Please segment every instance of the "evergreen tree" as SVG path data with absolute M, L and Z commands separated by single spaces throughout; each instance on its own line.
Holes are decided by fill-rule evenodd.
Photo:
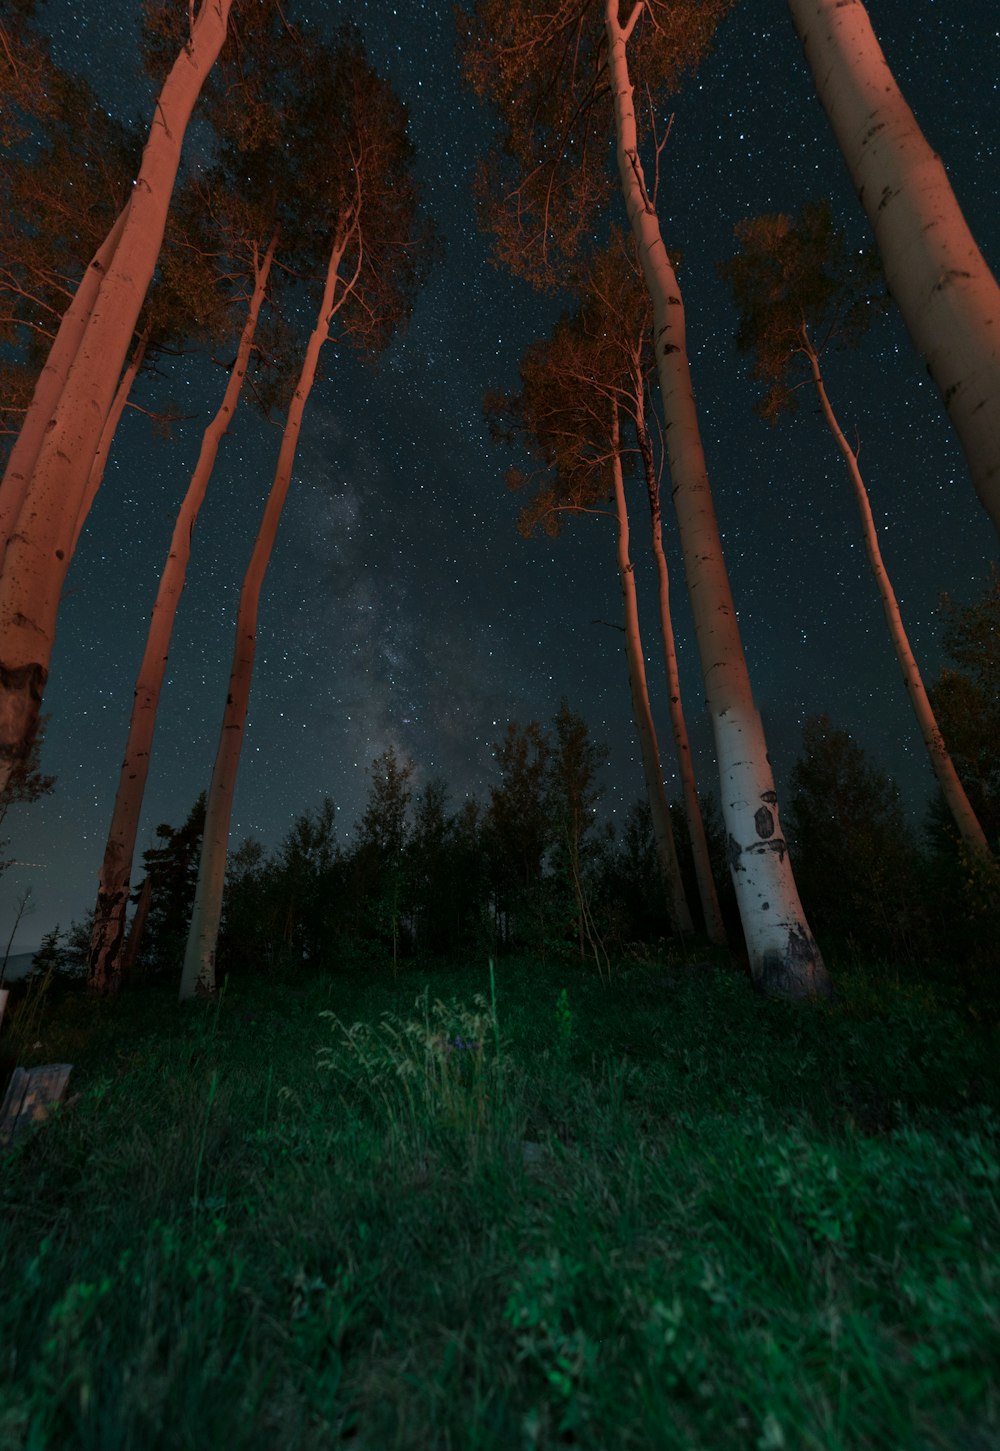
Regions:
M 822 714 L 804 722 L 802 753 L 791 773 L 789 820 L 791 847 L 795 856 L 796 874 L 811 915 L 832 940 L 876 951 L 911 954 L 915 943 L 914 930 L 919 917 L 916 845 L 904 819 L 897 786 L 885 772 L 870 762 L 863 748 Z
M 151 882 L 151 898 L 138 960 L 154 973 L 167 975 L 175 972 L 183 954 L 195 889 L 206 811 L 206 792 L 201 792 L 183 824 L 176 829 L 165 822 L 156 827 L 155 835 L 160 844 L 143 852 L 144 872 Z

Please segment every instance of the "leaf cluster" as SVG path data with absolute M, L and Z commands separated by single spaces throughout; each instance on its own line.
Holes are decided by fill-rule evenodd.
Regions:
M 471 14 L 457 13 L 463 76 L 481 100 L 492 103 L 499 115 L 501 138 L 477 173 L 476 190 L 481 226 L 494 237 L 495 260 L 542 289 L 564 286 L 566 268 L 592 249 L 595 232 L 613 186 L 612 156 L 608 146 L 614 127 L 608 72 L 603 3 L 598 0 L 562 0 L 541 9 L 526 0 L 480 0 Z M 638 121 L 640 140 L 654 129 L 656 115 L 707 53 L 717 25 L 733 0 L 646 0 L 629 46 L 630 73 L 647 104 Z
M 519 490 L 533 484 L 537 492 L 519 516 L 519 530 L 527 537 L 539 526 L 552 538 L 559 533 L 568 512 L 599 509 L 613 491 L 612 471 L 615 458 L 627 455 L 620 438 L 619 415 L 629 415 L 638 423 L 643 419 L 645 379 L 652 362 L 650 332 L 651 304 L 636 267 L 631 246 L 621 233 L 614 229 L 610 247 L 591 257 L 575 281 L 576 311 L 560 320 L 549 337 L 530 345 L 520 362 L 520 390 L 514 394 L 488 393 L 483 406 L 494 438 L 507 443 L 521 442 L 537 465 L 530 475 L 516 469 L 508 473 L 508 487 Z
M 796 408 L 796 390 L 808 376 L 810 355 L 819 356 L 828 345 L 854 347 L 888 303 L 875 250 L 850 254 L 843 231 L 834 226 L 829 201 L 824 199 L 804 205 L 796 218 L 780 212 L 742 220 L 734 230 L 740 248 L 734 257 L 718 265 L 719 273 L 730 289 L 740 316 L 736 337 L 738 348 L 754 355 L 753 375 L 769 387 L 757 410 L 762 418 L 774 423 L 783 410 Z

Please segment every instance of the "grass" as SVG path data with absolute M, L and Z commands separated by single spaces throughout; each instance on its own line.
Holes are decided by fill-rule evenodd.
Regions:
M 996 1035 L 964 1018 L 938 990 L 858 969 L 841 975 L 837 1002 L 806 1011 L 758 998 L 736 974 L 651 964 L 621 967 L 610 991 L 575 967 L 502 960 L 496 964 L 494 1010 L 488 966 L 316 978 L 296 995 L 254 979 L 230 982 L 222 1002 L 177 1008 L 172 991 L 136 990 L 108 1010 L 78 994 L 50 998 L 20 1061 L 73 1061 L 77 1101 L 0 1161 L 0 1448 L 369 1448 L 741 1448 L 984 1450 L 1000 1446 L 1000 1055 Z

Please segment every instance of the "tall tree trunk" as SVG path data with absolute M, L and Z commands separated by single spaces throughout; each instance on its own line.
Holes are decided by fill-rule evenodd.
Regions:
M 122 234 L 104 277 L 54 411 L 48 422 L 0 572 L 0 791 L 33 740 L 47 676 L 59 604 L 90 469 L 161 246 L 184 135 L 195 102 L 225 38 L 231 0 L 203 0 L 190 36 L 161 90 Z
M 0 569 L 9 537 L 15 527 L 47 426 L 64 387 L 70 368 L 91 315 L 100 287 L 122 235 L 131 202 L 131 198 L 121 212 L 87 268 L 72 300 L 63 316 L 37 383 L 23 423 L 8 460 L 0 487 Z
M 88 476 L 86 492 L 81 504 L 72 543 L 72 552 L 74 553 L 87 516 L 103 480 L 111 447 L 130 395 L 146 354 L 151 330 L 148 325 L 138 339 L 128 364 L 121 378 L 102 431 L 95 456 Z
M 240 595 L 234 652 L 222 728 L 209 791 L 196 891 L 179 992 L 180 1001 L 196 995 L 212 995 L 215 990 L 215 956 L 220 923 L 232 806 L 246 720 L 255 654 L 259 594 L 272 551 L 291 476 L 305 406 L 315 378 L 320 351 L 329 334 L 340 263 L 347 245 L 347 235 L 341 231 L 332 247 L 321 306 L 315 326 L 307 344 L 303 364 L 286 419 L 276 470 Z
M 677 857 L 663 777 L 661 760 L 649 701 L 644 658 L 640 634 L 633 564 L 629 552 L 629 524 L 623 482 L 619 443 L 618 406 L 612 403 L 612 462 L 617 523 L 617 560 L 624 607 L 626 651 L 634 717 L 639 740 L 645 780 L 661 874 L 675 929 L 684 935 L 693 932 L 693 924 L 684 889 Z
M 1000 289 L 986 264 L 964 218 L 939 158 L 928 144 L 889 69 L 861 0 L 789 0 L 791 12 L 822 104 L 876 237 L 890 288 L 915 346 L 923 355 L 963 447 L 977 493 L 1000 533 Z
M 92 991 L 112 993 L 117 990 L 130 879 L 160 697 L 177 608 L 185 583 L 194 530 L 222 440 L 228 430 L 242 391 L 278 239 L 276 231 L 263 258 L 255 261 L 254 286 L 236 356 L 219 410 L 204 431 L 199 456 L 175 523 L 168 555 L 163 569 L 134 692 L 133 706 L 114 808 L 103 859 L 97 895 L 88 968 L 88 986 Z
M 645 475 L 651 523 L 652 546 L 657 568 L 659 606 L 670 714 L 689 836 L 700 900 L 708 937 L 715 945 L 726 945 L 727 939 L 712 871 L 681 696 L 678 666 L 669 597 L 669 573 L 662 540 L 660 489 L 655 469 L 651 442 L 644 414 L 643 390 L 640 383 L 636 390 L 637 415 L 636 430 Z
M 716 748 L 730 864 L 754 981 L 762 990 L 796 999 L 828 994 L 831 990 L 827 972 L 801 906 L 780 824 L 776 793 L 761 720 L 755 709 L 708 480 L 686 350 L 683 307 L 679 286 L 661 236 L 657 215 L 646 191 L 640 159 L 625 46 L 643 5 L 637 4 L 624 28 L 618 22 L 618 0 L 605 0 L 605 24 L 617 139 L 617 161 L 626 207 L 653 306 L 655 353 L 667 429 L 668 451 L 679 531 Z
M 865 548 L 879 593 L 890 636 L 931 765 L 963 841 L 974 851 L 989 852 L 987 840 L 964 790 L 938 726 L 902 622 L 899 606 L 882 558 L 867 490 L 860 472 L 857 457 L 840 428 L 827 395 L 817 355 L 804 328 L 803 345 L 810 362 L 813 379 L 825 420 L 845 460 L 861 517 Z

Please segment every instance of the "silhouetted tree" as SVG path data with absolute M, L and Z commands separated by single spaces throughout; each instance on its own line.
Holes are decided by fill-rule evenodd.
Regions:
M 572 904 L 572 928 L 581 960 L 592 953 L 602 979 L 610 970 L 609 958 L 592 910 L 593 870 L 597 847 L 596 810 L 602 791 L 598 777 L 608 751 L 591 740 L 586 722 L 571 710 L 564 698 L 554 719 L 546 785 L 546 798 L 553 839 L 551 865 L 557 887 L 564 887 Z
M 176 964 L 183 950 L 196 885 L 198 864 L 205 820 L 206 794 L 201 792 L 183 824 L 177 829 L 165 823 L 156 827 L 155 836 L 161 844 L 144 850 L 142 859 L 146 875 L 152 885 L 143 938 L 138 948 L 139 961 L 155 973 L 167 975 L 176 971 Z
M 513 720 L 507 726 L 503 740 L 494 744 L 494 756 L 500 776 L 499 782 L 490 786 L 484 829 L 485 845 L 489 868 L 496 935 L 501 944 L 537 942 L 544 936 L 542 882 L 543 862 L 552 836 L 546 801 L 546 785 L 551 747 L 550 735 L 533 721 L 523 728 Z
M 843 945 L 851 942 L 864 949 L 897 953 L 912 951 L 917 902 L 916 845 L 906 826 L 895 783 L 869 760 L 864 750 L 824 714 L 805 721 L 802 754 L 793 768 L 790 787 L 789 832 L 795 857 L 797 877 L 811 913 L 821 930 Z

